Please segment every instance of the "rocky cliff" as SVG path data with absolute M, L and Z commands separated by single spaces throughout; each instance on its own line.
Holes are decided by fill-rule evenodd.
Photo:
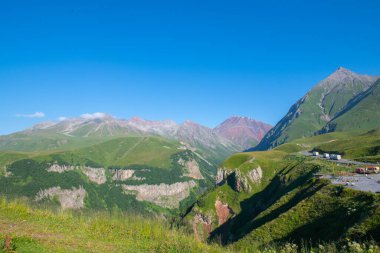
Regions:
M 141 185 L 122 185 L 123 189 L 132 194 L 136 194 L 137 199 L 141 201 L 146 201 L 154 203 L 163 207 L 174 209 L 179 207 L 179 203 L 190 195 L 190 190 L 197 185 L 194 181 L 189 181 L 187 182 L 180 182 L 170 185 L 166 184 L 152 185 L 145 184 Z

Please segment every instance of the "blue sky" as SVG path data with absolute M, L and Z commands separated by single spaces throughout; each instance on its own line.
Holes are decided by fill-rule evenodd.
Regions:
M 379 1 L 330 0 L 308 1 L 283 0 L 271 1 L 194 1 L 130 1 L 36 0 L 32 1 L 4 0 L 0 2 L 0 114 L 1 120 L 0 135 L 23 129 L 41 121 L 76 116 L 86 113 L 106 112 L 121 118 L 128 118 L 136 115 L 149 119 L 172 119 L 179 122 L 189 119 L 212 127 L 232 115 L 247 116 L 274 124 L 285 114 L 291 105 L 314 85 L 341 65 L 359 73 L 380 74 L 380 22 L 378 18 Z

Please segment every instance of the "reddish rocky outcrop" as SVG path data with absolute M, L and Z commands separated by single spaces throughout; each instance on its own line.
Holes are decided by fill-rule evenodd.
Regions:
M 215 205 L 215 207 L 218 218 L 219 225 L 222 225 L 227 222 L 228 219 L 230 215 L 231 211 L 228 205 L 223 203 L 219 200 L 216 200 Z
M 231 117 L 222 123 L 214 129 L 216 133 L 231 141 L 235 144 L 240 146 L 244 149 L 252 147 L 253 144 L 261 141 L 264 136 L 272 127 L 271 125 L 258 121 L 245 117 Z
M 202 238 L 207 238 L 211 232 L 212 230 L 212 221 L 210 217 L 201 213 L 199 213 L 195 215 L 195 216 L 192 223 L 192 227 L 196 240 L 201 241 L 202 241 Z M 198 226 L 201 222 L 202 228 L 200 232 L 198 228 Z

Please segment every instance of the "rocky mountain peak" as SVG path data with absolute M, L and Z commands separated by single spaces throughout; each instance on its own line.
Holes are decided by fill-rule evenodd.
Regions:
M 133 117 L 128 120 L 128 121 L 138 123 L 144 123 L 147 121 L 138 116 L 133 116 Z
M 182 125 L 186 126 L 195 127 L 199 127 L 200 125 L 199 124 L 195 122 L 190 120 L 185 120 L 187 121 L 184 121 Z
M 344 67 L 340 66 L 335 72 L 343 72 L 348 74 L 352 74 L 353 72 L 350 70 Z
M 231 141 L 240 145 L 245 148 L 250 148 L 255 144 L 261 141 L 264 136 L 272 127 L 271 125 L 246 117 L 236 116 L 232 116 L 216 127 L 214 130 L 216 133 Z
M 347 78 L 358 78 L 359 75 L 355 73 L 350 70 L 343 67 L 339 67 L 336 71 L 331 74 L 327 79 L 331 80 L 332 81 L 341 81 Z
M 244 125 L 254 123 L 259 123 L 259 121 L 257 121 L 251 118 L 242 116 L 231 116 L 231 117 L 225 120 L 222 124 L 225 123 L 223 124 L 229 123 L 233 124 Z
M 357 85 L 361 85 L 365 89 L 371 86 L 379 77 L 375 76 L 364 75 L 358 74 L 348 69 L 343 67 L 339 67 L 339 68 L 325 79 L 318 83 L 314 88 L 323 88 L 328 91 L 335 89 L 349 88 L 353 88 Z

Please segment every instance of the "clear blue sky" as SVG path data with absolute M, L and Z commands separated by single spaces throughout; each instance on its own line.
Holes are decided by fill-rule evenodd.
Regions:
M 192 0 L 154 1 L 38 0 L 1 0 L 0 5 L 0 114 L 1 120 L 0 135 L 19 130 L 41 121 L 54 120 L 62 116 L 70 117 L 93 112 L 106 112 L 121 118 L 127 118 L 137 115 L 149 119 L 172 119 L 179 122 L 189 119 L 212 127 L 231 115 L 247 116 L 274 124 L 285 114 L 291 105 L 315 84 L 339 67 L 343 66 L 359 73 L 380 74 L 380 23 L 379 18 L 380 0 L 322 0 L 314 1 L 294 0 L 200 1 Z M 44 118 L 25 117 L 36 112 L 44 113 Z

